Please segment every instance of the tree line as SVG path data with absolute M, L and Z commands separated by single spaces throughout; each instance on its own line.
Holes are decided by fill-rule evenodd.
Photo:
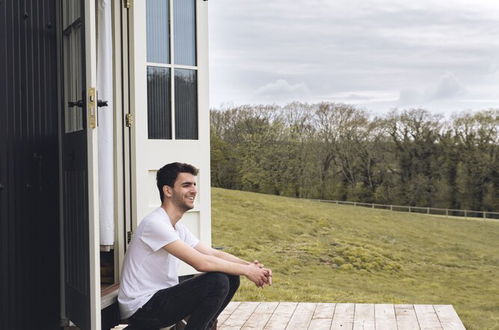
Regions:
M 303 198 L 314 198 L 429 207 L 499 211 L 499 109 L 484 110 L 479 112 L 453 114 L 450 120 L 423 109 L 394 110 L 382 116 L 372 116 L 364 110 L 351 105 L 332 103 L 307 104 L 295 102 L 285 106 L 267 105 L 248 105 L 219 110 L 211 109 L 211 178 L 212 186 Z

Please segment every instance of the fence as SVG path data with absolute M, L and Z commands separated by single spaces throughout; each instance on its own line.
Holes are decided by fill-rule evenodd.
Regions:
M 406 206 L 394 205 L 388 205 L 371 203 L 353 202 L 348 201 L 326 200 L 318 200 L 321 202 L 334 203 L 340 205 L 348 205 L 366 207 L 377 209 L 383 209 L 393 211 L 406 212 L 410 212 L 424 214 L 446 216 L 446 217 L 451 216 L 471 218 L 496 219 L 499 220 L 499 212 L 479 211 L 471 210 L 448 209 L 425 207 Z

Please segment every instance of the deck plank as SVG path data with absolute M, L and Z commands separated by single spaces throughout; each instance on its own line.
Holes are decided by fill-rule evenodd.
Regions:
M 435 305 L 434 308 L 439 319 L 442 327 L 445 330 L 465 330 L 464 326 L 458 315 L 452 305 Z
M 248 330 L 252 329 L 267 330 L 292 330 L 299 329 L 320 330 L 339 329 L 344 330 L 371 329 L 394 330 L 433 330 L 437 329 L 448 330 L 465 330 L 464 326 L 452 305 L 407 305 L 335 303 L 273 302 L 231 302 L 218 318 L 220 330 Z
M 414 305 L 414 310 L 415 310 L 419 325 L 422 330 L 435 330 L 442 329 L 440 322 L 433 306 L 434 305 Z
M 328 330 L 331 328 L 332 320 L 334 314 L 335 306 L 337 304 L 331 303 L 317 303 L 316 308 L 308 329 L 311 330 Z
M 243 325 L 241 329 L 263 329 L 279 304 L 278 302 L 262 302 L 255 310 L 253 313 Z
M 219 329 L 230 330 L 239 330 L 250 316 L 251 316 L 257 307 L 261 303 L 257 302 L 243 302 L 236 308 Z
M 313 317 L 313 319 L 332 319 L 334 314 L 335 307 L 336 303 L 317 303 L 317 304 Z
M 241 303 L 239 302 L 230 302 L 226 307 L 220 314 L 218 317 L 218 324 L 221 326 L 229 317 L 233 312 Z
M 395 305 L 395 312 L 398 330 L 419 330 L 420 328 L 416 314 L 413 305 Z
M 375 309 L 374 304 L 355 304 L 353 330 L 375 330 Z
M 297 306 L 287 326 L 287 329 L 307 329 L 315 311 L 316 305 L 315 303 L 310 303 L 300 302 Z
M 293 302 L 281 302 L 277 307 L 269 320 L 266 325 L 264 329 L 269 330 L 274 330 L 285 329 L 296 308 L 299 303 Z
M 395 309 L 393 304 L 375 304 L 375 325 L 376 329 L 391 330 L 397 330 L 397 323 L 395 313 Z
M 337 303 L 336 306 L 335 311 L 332 322 L 331 329 L 335 329 L 341 330 L 348 329 L 353 330 L 353 325 L 355 305 L 351 303 Z

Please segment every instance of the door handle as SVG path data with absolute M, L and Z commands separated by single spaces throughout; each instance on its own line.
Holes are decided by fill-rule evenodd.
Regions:
M 71 101 L 68 102 L 68 106 L 71 107 L 78 107 L 82 108 L 83 106 L 83 100 L 79 100 L 75 102 Z
M 98 107 L 107 107 L 108 105 L 108 101 L 105 101 L 98 99 L 97 104 Z

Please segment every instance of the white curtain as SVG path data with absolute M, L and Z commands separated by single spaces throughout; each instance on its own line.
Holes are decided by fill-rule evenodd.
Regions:
M 109 246 L 114 244 L 114 196 L 113 191 L 114 187 L 113 180 L 113 104 L 112 47 L 112 37 L 111 4 L 110 0 L 98 0 L 97 13 L 97 81 L 98 99 L 107 101 L 109 106 L 99 108 L 98 119 L 98 141 L 99 197 L 100 239 L 100 244 Z

